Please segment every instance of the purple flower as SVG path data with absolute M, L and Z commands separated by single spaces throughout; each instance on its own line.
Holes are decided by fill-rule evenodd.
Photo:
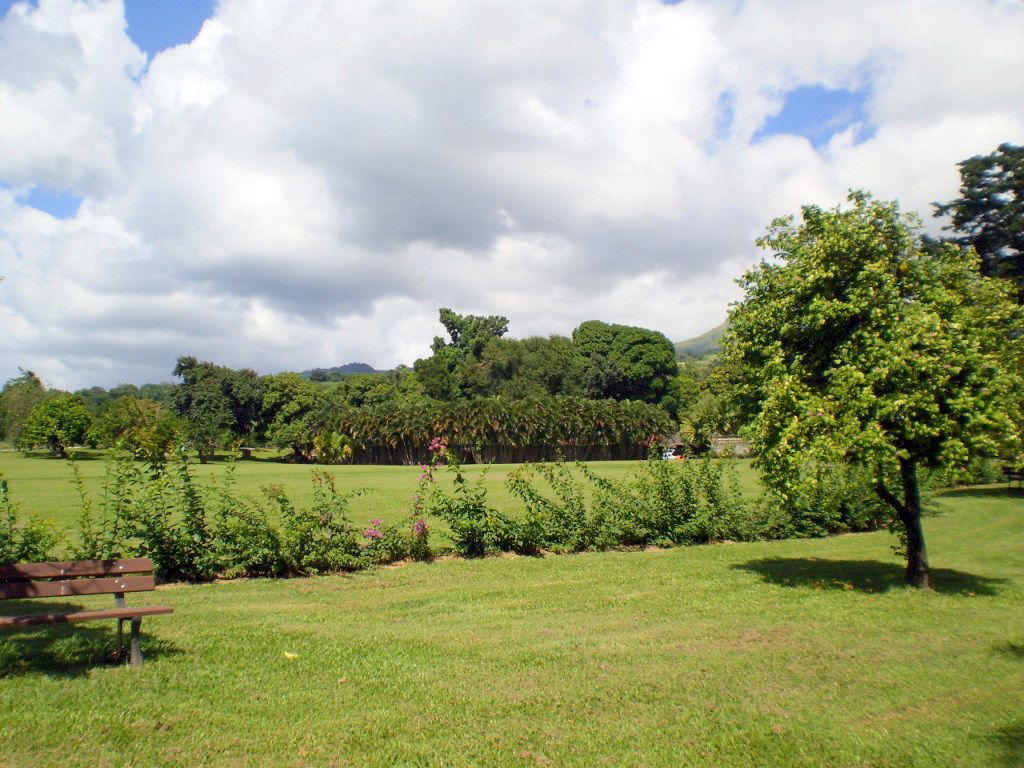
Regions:
M 414 522 L 412 528 L 413 534 L 418 537 L 423 537 L 427 535 L 429 531 L 428 525 L 425 519 L 421 518 L 417 518 Z
M 381 531 L 375 528 L 369 528 L 363 531 L 364 537 L 370 539 L 378 539 L 384 537 Z
M 378 518 L 371 520 L 371 525 L 375 527 L 375 528 L 379 528 L 382 524 L 382 520 Z

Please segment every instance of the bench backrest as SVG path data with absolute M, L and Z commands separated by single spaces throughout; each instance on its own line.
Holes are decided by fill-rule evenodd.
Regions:
M 51 562 L 0 566 L 0 600 L 73 596 L 78 595 L 109 594 L 122 595 L 127 592 L 151 591 L 155 589 L 152 560 L 145 558 L 128 558 L 123 559 Z

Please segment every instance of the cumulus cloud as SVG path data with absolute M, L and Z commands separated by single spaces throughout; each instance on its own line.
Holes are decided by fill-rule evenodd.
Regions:
M 810 202 L 832 205 L 852 186 L 865 187 L 929 216 L 929 203 L 956 195 L 956 161 L 1024 137 L 1024 84 L 1012 75 L 1024 66 L 1024 6 L 984 1 L 869 2 L 822 11 L 819 3 L 603 0 L 408 3 L 221 0 L 194 40 L 148 59 L 128 38 L 121 0 L 41 0 L 16 4 L 0 23 L 0 319 L 0 377 L 31 367 L 53 384 L 68 387 L 166 379 L 179 353 L 267 371 L 362 360 L 384 367 L 422 357 L 435 332 L 437 307 L 509 316 L 513 335 L 564 332 L 590 318 L 646 325 L 677 339 L 702 332 L 723 319 L 736 276 L 759 256 L 751 243 L 771 218 Z M 757 134 L 793 90 L 807 85 L 863 93 L 867 126 L 847 125 L 816 146 L 805 136 Z M 30 206 L 28 195 L 36 187 L 68 192 L 84 200 L 74 217 L 59 220 Z

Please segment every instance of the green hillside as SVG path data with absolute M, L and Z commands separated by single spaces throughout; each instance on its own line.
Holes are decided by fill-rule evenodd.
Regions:
M 674 343 L 677 359 L 701 357 L 720 351 L 720 342 L 728 326 L 728 319 L 721 324 L 701 335 L 693 338 Z

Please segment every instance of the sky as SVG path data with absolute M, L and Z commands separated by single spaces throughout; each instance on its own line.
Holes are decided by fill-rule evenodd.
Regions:
M 851 188 L 864 188 L 920 214 L 932 232 L 931 203 L 957 196 L 957 161 L 1024 138 L 1024 4 L 1016 0 L 878 0 L 823 6 L 811 0 L 563 0 L 322 1 L 318 0 L 43 0 L 0 2 L 0 381 L 33 369 L 51 386 L 65 388 L 166 381 L 179 354 L 269 373 L 362 361 L 383 369 L 427 355 L 440 308 L 509 317 L 511 336 L 566 333 L 589 318 L 649 327 L 680 341 L 719 324 L 740 294 L 734 280 L 764 256 L 753 243 L 774 217 L 798 212 L 801 204 L 837 205 Z

